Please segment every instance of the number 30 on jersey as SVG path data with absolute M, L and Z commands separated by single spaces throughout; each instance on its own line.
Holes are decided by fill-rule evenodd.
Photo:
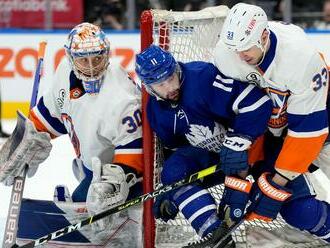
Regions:
M 132 133 L 136 131 L 138 127 L 142 125 L 142 114 L 140 109 L 137 109 L 133 114 L 132 116 L 126 116 L 126 117 L 122 119 L 122 124 L 127 125 L 128 127 L 127 131 L 128 133 Z

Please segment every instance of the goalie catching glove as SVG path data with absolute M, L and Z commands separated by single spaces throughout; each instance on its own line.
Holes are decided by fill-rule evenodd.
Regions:
M 31 177 L 35 174 L 40 163 L 41 163 L 48 157 L 52 147 L 50 141 L 51 139 L 49 134 L 44 132 L 38 132 L 35 127 L 32 121 L 28 119 L 21 113 L 17 111 L 18 115 L 17 122 L 14 132 L 12 134 L 2 147 L 0 151 L 0 182 L 2 182 L 6 185 L 12 185 L 15 177 L 20 176 L 24 170 L 25 166 L 28 165 L 27 175 Z
M 138 181 L 134 173 L 130 173 L 126 174 L 121 166 L 114 164 L 106 164 L 102 165 L 100 159 L 96 157 L 92 158 L 93 178 L 90 186 L 88 191 L 86 204 L 88 211 L 92 216 L 100 212 L 117 206 L 125 202 L 129 194 L 129 188 L 135 184 Z M 102 231 L 110 227 L 112 221 L 118 213 L 101 219 L 93 224 L 92 227 L 95 231 Z

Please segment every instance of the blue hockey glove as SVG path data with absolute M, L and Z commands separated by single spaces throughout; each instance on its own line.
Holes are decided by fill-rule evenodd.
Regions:
M 220 155 L 221 168 L 226 175 L 234 175 L 249 168 L 248 161 L 248 154 L 247 149 L 251 146 L 251 141 L 243 137 L 237 136 L 236 135 L 230 136 L 226 135 L 223 145 L 221 148 Z
M 250 201 L 251 199 L 251 204 L 248 209 L 249 215 L 248 213 L 247 220 L 260 219 L 266 221 L 271 221 L 276 218 L 283 204 L 292 194 L 288 188 L 279 185 L 272 181 L 270 173 L 263 173 L 258 179 L 257 183 L 254 184 L 251 194 Z
M 171 219 L 175 219 L 176 215 L 177 215 L 179 210 L 175 204 L 171 199 L 171 194 L 169 193 L 164 193 L 166 194 L 157 197 L 154 203 L 153 208 L 153 212 L 156 219 L 161 219 L 166 222 Z
M 225 189 L 221 200 L 218 208 L 219 218 L 223 220 L 225 219 L 225 213 L 229 207 L 229 216 L 232 221 L 237 222 L 243 217 L 246 205 L 249 199 L 249 193 L 253 184 L 247 180 L 240 179 L 235 177 L 226 176 L 225 181 Z

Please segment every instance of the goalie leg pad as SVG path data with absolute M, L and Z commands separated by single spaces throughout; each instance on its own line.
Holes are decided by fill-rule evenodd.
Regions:
M 74 158 L 72 161 L 72 169 L 75 177 L 80 183 L 86 176 L 86 170 L 88 170 L 84 165 L 81 159 L 77 158 Z
M 321 238 L 326 241 L 330 242 L 330 206 L 328 203 L 315 199 L 315 197 L 308 197 L 294 200 L 289 202 L 282 207 L 281 214 L 285 221 L 289 224 L 301 230 L 307 231 Z
M 57 185 L 55 188 L 54 192 L 53 201 L 56 202 L 72 202 L 72 200 L 68 187 L 65 185 Z
M 210 233 L 220 226 L 221 222 L 217 215 L 217 209 L 215 201 L 209 191 L 198 185 L 191 185 L 184 187 L 180 188 L 173 196 L 173 200 L 179 209 L 192 226 L 196 231 L 200 237 L 203 237 L 209 233 Z
M 83 169 L 85 177 L 83 179 L 76 188 L 72 194 L 72 198 L 73 202 L 86 202 L 87 195 L 93 176 L 93 175 L 92 171 L 91 171 L 84 166 L 83 165 Z

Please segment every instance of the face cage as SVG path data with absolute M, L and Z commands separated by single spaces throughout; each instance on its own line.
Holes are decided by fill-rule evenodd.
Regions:
M 92 56 L 85 56 L 90 59 L 89 60 L 89 66 L 87 66 L 83 65 L 76 61 L 74 57 L 70 55 L 69 54 L 70 62 L 71 66 L 74 72 L 74 73 L 78 79 L 82 80 L 82 84 L 86 93 L 91 94 L 98 94 L 102 85 L 104 77 L 106 70 L 109 65 L 109 53 L 107 49 L 106 51 L 104 51 L 102 55 L 102 59 L 97 65 L 93 65 L 91 59 L 96 56 L 99 56 L 99 54 L 96 54 Z M 79 58 L 84 58 L 82 57 L 76 57 Z

